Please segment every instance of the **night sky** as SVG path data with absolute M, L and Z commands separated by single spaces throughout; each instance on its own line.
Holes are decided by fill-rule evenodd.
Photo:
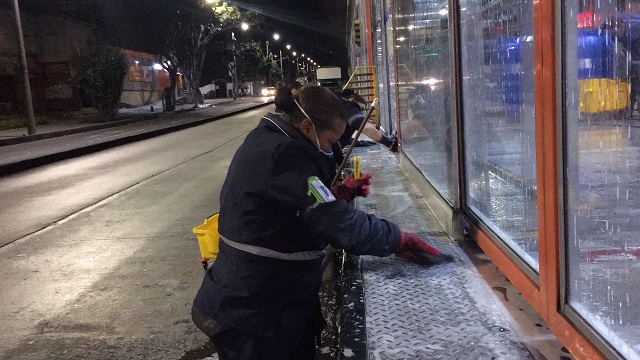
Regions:
M 251 28 L 251 37 L 263 42 L 269 40 L 272 53 L 282 49 L 284 56 L 286 44 L 291 44 L 298 54 L 304 53 L 323 66 L 346 66 L 347 59 L 345 39 L 347 0 L 228 0 L 229 4 L 245 10 L 252 10 L 261 14 L 267 21 L 263 28 Z M 116 38 L 124 39 L 124 43 L 116 44 L 126 47 L 133 45 L 126 42 L 141 39 L 132 39 L 130 34 L 134 33 L 131 27 L 132 19 L 127 19 L 127 7 L 130 0 L 98 0 L 102 9 L 103 20 L 107 23 L 107 31 Z M 281 35 L 279 42 L 274 42 L 271 36 L 275 31 Z
M 269 21 L 272 32 L 278 32 L 281 36 L 280 42 L 284 45 L 289 44 L 300 53 L 311 56 L 315 61 L 323 66 L 334 65 L 341 65 L 347 60 L 345 40 L 347 0 L 244 0 L 242 1 L 229 1 L 229 3 L 243 9 L 248 9 L 256 11 L 264 15 Z M 265 34 L 265 42 L 269 34 Z
M 288 52 L 284 46 L 290 43 L 299 56 L 302 52 L 323 66 L 346 66 L 347 58 L 345 39 L 347 0 L 227 0 L 230 4 L 242 9 L 260 13 L 266 21 L 264 25 L 252 27 L 247 36 L 263 43 L 269 39 L 271 52 L 276 53 L 282 49 L 284 57 Z M 153 21 L 153 9 L 149 9 L 148 17 L 140 19 L 139 14 L 128 10 L 137 0 L 96 0 L 97 8 L 88 7 L 81 12 L 74 11 L 74 17 L 91 22 L 94 18 L 99 19 L 101 27 L 113 45 L 144 51 L 153 51 L 147 48 L 146 39 L 137 32 L 135 24 L 141 21 Z M 21 0 L 21 6 L 27 11 L 31 10 L 40 13 L 60 13 L 86 3 L 81 0 L 57 0 L 53 1 L 33 0 Z M 281 34 L 281 39 L 276 42 L 271 37 L 274 32 Z M 9 0 L 0 0 L 0 5 L 9 6 Z M 242 33 L 237 37 L 242 39 Z

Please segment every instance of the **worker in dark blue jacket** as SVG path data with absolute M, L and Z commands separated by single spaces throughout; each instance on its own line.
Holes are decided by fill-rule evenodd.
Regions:
M 257 128 L 250 132 L 232 160 L 220 196 L 219 230 L 221 237 L 219 255 L 205 275 L 194 302 L 192 316 L 195 324 L 214 341 L 220 359 L 255 359 L 302 360 L 314 358 L 317 338 L 325 324 L 321 314 L 318 293 L 321 285 L 323 250 L 329 244 L 353 254 L 384 256 L 394 254 L 417 262 L 423 253 L 436 257 L 444 255 L 428 245 L 415 235 L 402 232 L 395 224 L 358 210 L 347 203 L 359 195 L 367 195 L 370 175 L 365 173 L 359 180 L 350 176 L 333 189 L 328 189 L 330 181 L 322 155 L 342 136 L 345 125 L 340 100 L 325 87 L 310 86 L 302 89 L 295 98 L 288 91 L 279 91 L 275 101 L 283 111 L 282 115 L 268 114 L 262 118 Z M 311 188 L 322 196 L 309 196 L 309 181 L 318 178 Z
M 346 128 L 340 139 L 340 145 L 343 147 L 349 145 L 352 140 L 352 136 L 360 127 L 365 118 L 363 112 L 366 108 L 368 102 L 362 96 L 350 89 L 345 89 L 341 94 L 345 114 Z M 377 143 L 382 144 L 387 147 L 393 152 L 398 152 L 398 144 L 396 135 L 388 136 L 374 125 L 370 123 L 365 123 L 362 133 Z

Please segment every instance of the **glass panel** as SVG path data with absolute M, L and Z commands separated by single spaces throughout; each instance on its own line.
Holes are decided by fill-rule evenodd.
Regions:
M 566 109 L 565 128 L 565 164 L 567 279 L 568 304 L 627 359 L 640 359 L 640 307 L 638 303 L 640 292 L 640 186 L 640 130 L 637 126 L 640 114 L 632 112 L 640 80 L 640 4 L 626 1 L 599 1 L 572 0 L 564 2 L 563 14 L 564 20 Z
M 388 93 L 390 107 L 389 108 L 390 120 L 389 125 L 389 133 L 396 132 L 397 130 L 397 113 L 396 90 L 395 60 L 394 35 L 394 26 L 390 1 L 386 0 L 384 3 L 384 22 L 386 34 L 384 44 L 386 47 L 386 56 L 388 76 L 387 95 Z
M 447 1 L 439 0 L 402 0 L 394 2 L 396 17 L 396 40 L 398 95 L 398 101 L 403 151 L 422 172 L 435 188 L 452 203 L 455 196 L 456 173 L 454 173 L 452 144 L 454 123 L 451 104 L 450 37 L 448 20 Z
M 467 203 L 470 209 L 529 265 L 538 272 L 537 200 L 536 179 L 533 32 L 533 1 L 505 0 L 461 0 L 460 5 L 463 116 Z
M 384 9 L 382 0 L 375 0 L 371 2 L 373 45 L 373 55 L 378 81 L 379 110 L 377 113 L 381 125 L 386 132 L 390 133 L 389 126 L 389 98 L 386 89 L 389 83 L 387 73 L 387 68 L 385 54 L 385 31 L 383 23 L 383 14 L 381 13 Z

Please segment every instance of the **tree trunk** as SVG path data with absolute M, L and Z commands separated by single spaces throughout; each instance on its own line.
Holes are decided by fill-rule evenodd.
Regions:
M 237 65 L 234 60 L 234 63 L 232 73 L 233 93 L 233 100 L 236 100 L 238 97 L 238 89 L 239 87 L 237 75 Z
M 206 56 L 206 50 L 202 50 L 202 53 L 196 57 L 197 61 L 194 65 L 193 84 L 194 104 L 204 104 L 204 99 L 202 94 L 199 89 L 199 86 L 202 74 L 202 70 L 204 65 L 204 61 Z
M 171 65 L 167 67 L 168 74 L 169 72 L 170 83 L 169 87 L 165 89 L 165 94 L 164 98 L 165 104 L 165 111 L 174 111 L 176 106 L 175 94 L 177 82 L 177 77 L 178 67 Z

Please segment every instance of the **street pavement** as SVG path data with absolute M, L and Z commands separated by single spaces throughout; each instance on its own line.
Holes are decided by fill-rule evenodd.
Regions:
M 219 210 L 218 196 L 231 158 L 247 133 L 256 126 L 261 116 L 273 108 L 267 106 L 193 127 L 49 164 L 3 177 L 0 183 L 0 223 L 4 224 L 0 238 L 0 285 L 0 322 L 4 326 L 0 336 L 0 359 L 200 359 L 212 354 L 208 340 L 190 321 L 190 306 L 203 275 L 196 238 L 191 230 L 212 213 Z

